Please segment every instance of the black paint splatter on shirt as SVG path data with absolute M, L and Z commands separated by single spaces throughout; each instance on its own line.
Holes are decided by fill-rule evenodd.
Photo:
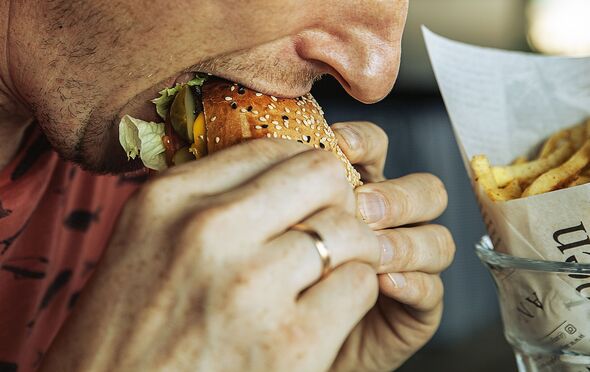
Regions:
M 28 220 L 14 235 L 9 237 L 2 240 L 0 240 L 0 247 L 2 247 L 2 252 L 1 250 L 0 255 L 4 255 L 6 252 L 14 242 L 20 235 L 24 231 L 28 224 Z
M 8 260 L 2 264 L 0 264 L 0 271 L 4 271 L 12 274 L 16 280 L 27 279 L 39 280 L 46 278 L 46 266 L 50 261 L 44 257 L 16 257 Z
M 12 210 L 4 208 L 1 199 L 0 201 L 0 219 L 1 219 L 8 216 L 12 213 Z
M 55 277 L 53 281 L 47 289 L 40 304 L 39 309 L 43 309 L 47 307 L 60 290 L 70 281 L 72 274 L 72 270 L 63 270 Z
M 0 361 L 0 372 L 17 372 L 18 370 L 18 365 L 15 363 Z
M 87 210 L 79 209 L 72 211 L 69 215 L 64 221 L 64 225 L 69 228 L 75 230 L 84 232 L 87 231 L 93 222 L 98 222 L 101 208 L 99 208 L 94 212 Z
M 68 303 L 68 309 L 72 309 L 75 305 L 80 295 L 81 291 L 76 291 L 78 292 L 75 292 L 71 295 L 69 300 Z
M 15 181 L 22 177 L 29 170 L 34 166 L 38 159 L 51 150 L 51 147 L 45 136 L 39 136 L 26 152 L 24 156 L 16 167 L 13 171 L 11 175 L 11 180 Z

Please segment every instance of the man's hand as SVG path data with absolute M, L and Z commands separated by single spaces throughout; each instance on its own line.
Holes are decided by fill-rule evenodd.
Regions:
M 252 141 L 172 169 L 146 184 L 127 204 L 100 265 L 77 302 L 75 310 L 46 355 L 42 370 L 49 371 L 147 371 L 240 370 L 320 371 L 329 369 L 378 370 L 396 367 L 431 336 L 440 318 L 442 289 L 437 274 L 447 265 L 451 255 L 446 229 L 432 227 L 394 229 L 390 227 L 431 219 L 443 210 L 446 198 L 441 184 L 430 176 L 421 175 L 362 186 L 356 196 L 374 191 L 385 197 L 384 215 L 377 219 L 375 210 L 362 209 L 366 222 L 357 217 L 356 201 L 339 160 L 331 154 L 293 142 L 264 139 Z M 290 228 L 301 221 L 320 234 L 331 254 L 333 271 L 322 278 L 322 263 L 309 235 Z M 360 152 L 366 178 L 379 181 L 383 163 L 383 150 Z M 370 150 L 384 136 L 360 135 Z M 393 242 L 393 254 L 383 252 L 378 235 Z M 386 274 L 378 280 L 377 273 L 397 272 L 395 287 Z M 376 305 L 380 286 L 382 294 Z
M 378 293 L 377 269 L 379 265 L 380 248 L 377 236 L 365 223 L 356 218 L 356 200 L 341 163 L 333 154 L 291 141 L 263 139 L 249 142 L 169 170 L 148 183 L 126 205 L 107 250 L 95 273 L 80 297 L 73 313 L 45 357 L 43 371 L 319 371 L 329 369 L 350 332 L 375 303 Z M 289 229 L 300 221 L 318 232 L 330 251 L 334 270 L 322 279 L 322 263 L 310 235 Z
M 451 264 L 455 248 L 451 234 L 444 226 L 423 223 L 439 216 L 447 206 L 447 194 L 440 180 L 429 174 L 416 174 L 392 180 L 385 180 L 383 173 L 388 144 L 387 136 L 379 127 L 370 123 L 342 123 L 333 125 L 343 151 L 360 170 L 365 180 L 371 182 L 357 189 L 358 211 L 361 217 L 378 233 L 382 248 L 379 283 L 381 293 L 376 304 L 354 330 L 344 344 L 332 369 L 339 371 L 387 371 L 398 367 L 430 339 L 438 327 L 442 313 L 443 286 L 439 274 Z

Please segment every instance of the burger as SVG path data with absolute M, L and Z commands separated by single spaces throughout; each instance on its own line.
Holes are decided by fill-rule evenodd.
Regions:
M 122 119 L 119 126 L 119 140 L 129 159 L 134 159 L 139 156 L 146 167 L 158 171 L 177 165 L 201 158 L 207 155 L 251 139 L 272 138 L 296 141 L 317 149 L 322 149 L 334 153 L 341 161 L 348 180 L 354 188 L 361 185 L 360 174 L 355 170 L 338 145 L 334 133 L 328 125 L 323 115 L 323 111 L 311 94 L 296 98 L 281 98 L 262 94 L 235 83 L 209 76 L 196 75 L 192 80 L 161 91 L 160 96 L 152 101 L 162 123 L 149 122 L 126 115 Z

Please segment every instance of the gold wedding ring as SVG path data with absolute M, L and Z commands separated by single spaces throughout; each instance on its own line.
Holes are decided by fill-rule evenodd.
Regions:
M 300 223 L 293 226 L 292 230 L 301 232 L 305 233 L 313 239 L 315 247 L 321 260 L 323 268 L 322 271 L 322 277 L 326 276 L 330 271 L 331 269 L 331 258 L 330 253 L 325 244 L 322 238 L 319 233 L 308 226 L 304 224 Z

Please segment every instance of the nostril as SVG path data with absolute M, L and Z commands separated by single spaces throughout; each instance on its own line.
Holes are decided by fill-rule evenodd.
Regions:
M 358 100 L 365 103 L 374 103 L 380 101 L 390 92 L 397 77 L 399 65 L 399 42 L 388 41 L 364 29 L 357 28 L 347 30 L 348 34 L 344 35 L 336 35 L 321 31 L 307 31 L 301 35 L 296 49 L 300 57 L 308 61 L 312 61 L 321 68 L 323 72 L 333 75 L 341 84 L 348 93 Z

